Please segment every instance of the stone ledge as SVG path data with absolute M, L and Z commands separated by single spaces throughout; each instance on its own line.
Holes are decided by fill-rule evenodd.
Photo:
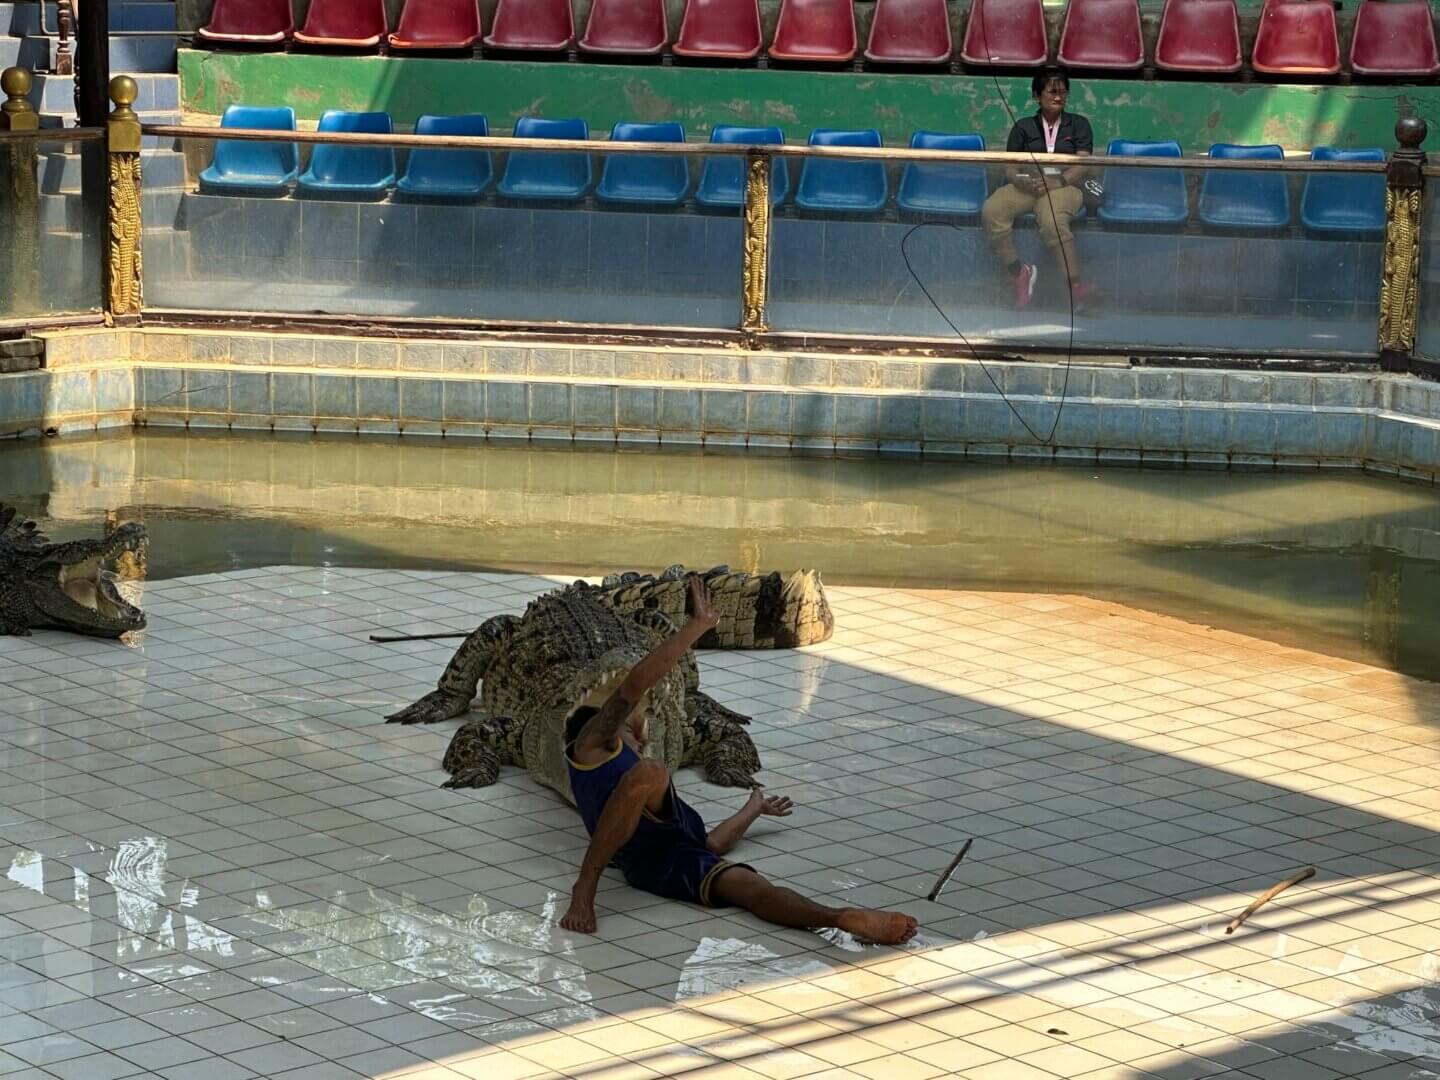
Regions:
M 1369 371 L 1342 374 L 1145 368 L 1093 363 L 1017 362 L 653 349 L 461 343 L 146 329 L 60 332 L 46 336 L 50 370 L 0 377 L 0 435 L 91 430 L 127 414 L 136 424 L 343 433 L 688 445 L 815 454 L 888 454 L 1052 460 L 1191 468 L 1363 467 L 1431 480 L 1440 470 L 1440 385 Z M 380 357 L 386 366 L 360 365 Z

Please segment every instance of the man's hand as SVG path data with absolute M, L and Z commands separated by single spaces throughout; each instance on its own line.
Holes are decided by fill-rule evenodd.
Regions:
M 793 810 L 793 803 L 790 798 L 782 796 L 766 796 L 761 787 L 754 787 L 747 804 L 747 809 L 756 809 L 760 815 L 785 817 L 790 815 Z
M 689 590 L 691 602 L 691 620 L 709 627 L 713 627 L 719 623 L 719 616 L 712 607 L 708 589 L 703 579 L 696 575 L 689 578 Z
M 590 934 L 596 931 L 597 923 L 592 896 L 587 899 L 578 892 L 573 893 L 570 905 L 560 924 L 566 930 Z

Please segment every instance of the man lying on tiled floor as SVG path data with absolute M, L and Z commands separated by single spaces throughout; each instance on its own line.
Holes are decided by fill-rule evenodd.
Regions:
M 661 762 L 643 757 L 648 736 L 644 714 L 636 708 L 645 695 L 718 620 L 702 579 L 690 578 L 691 616 L 686 625 L 652 649 L 599 708 L 580 706 L 566 721 L 566 749 L 572 792 L 591 837 L 562 927 L 592 934 L 597 928 L 594 899 L 603 870 L 613 859 L 631 886 L 664 897 L 713 906 L 738 906 L 773 924 L 796 928 L 839 928 L 863 939 L 886 944 L 903 944 L 916 934 L 915 918 L 898 912 L 823 906 L 764 879 L 750 867 L 723 859 L 760 815 L 788 816 L 790 799 L 764 796 L 757 788 L 743 809 L 708 833 L 699 814 L 675 792 L 669 770 Z

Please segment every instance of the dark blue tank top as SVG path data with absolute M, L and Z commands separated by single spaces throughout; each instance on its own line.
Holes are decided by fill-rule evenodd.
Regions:
M 645 810 L 633 836 L 618 852 L 614 861 L 623 870 L 632 861 L 656 856 L 678 846 L 705 846 L 706 832 L 701 816 L 678 796 L 672 782 L 661 814 L 657 816 Z M 566 758 L 573 795 L 588 833 L 593 834 L 606 804 L 623 777 L 642 759 L 624 740 L 617 739 L 618 746 L 608 758 L 595 765 L 578 765 L 569 754 L 573 747 L 567 747 Z

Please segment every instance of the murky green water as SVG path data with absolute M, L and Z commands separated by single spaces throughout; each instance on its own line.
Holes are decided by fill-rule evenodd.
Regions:
M 56 536 L 95 532 L 107 509 L 127 509 L 143 517 L 151 532 L 151 573 L 163 576 L 272 564 L 392 566 L 586 573 L 724 563 L 744 569 L 816 566 L 828 582 L 1087 593 L 1429 677 L 1440 677 L 1440 493 L 1355 472 L 1220 473 L 745 455 L 332 438 L 157 433 L 0 446 L 0 496 L 39 516 Z

